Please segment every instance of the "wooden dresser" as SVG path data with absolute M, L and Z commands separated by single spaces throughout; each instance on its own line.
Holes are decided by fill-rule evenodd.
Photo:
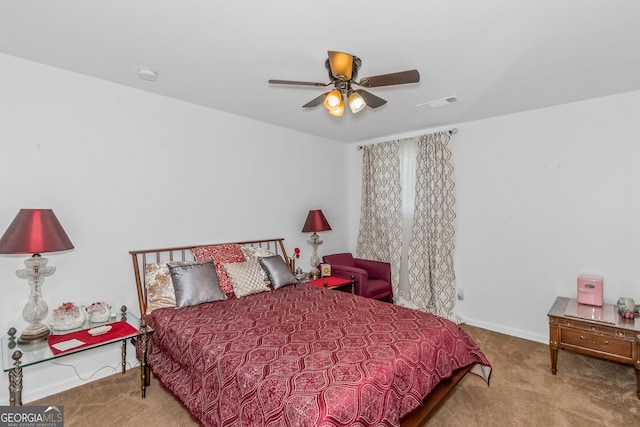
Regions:
M 574 317 L 570 317 L 565 314 L 568 305 L 572 299 L 562 297 L 558 297 L 548 313 L 549 320 L 551 364 L 551 371 L 554 376 L 557 371 L 557 361 L 559 349 L 633 365 L 635 369 L 638 399 L 640 399 L 640 319 L 624 319 L 616 311 L 615 324 L 606 323 Z

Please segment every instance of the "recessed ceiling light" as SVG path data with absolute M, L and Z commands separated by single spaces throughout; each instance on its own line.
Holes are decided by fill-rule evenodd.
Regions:
M 138 68 L 138 69 L 137 73 L 139 78 L 146 81 L 155 81 L 157 78 L 157 72 L 147 68 Z
M 456 96 L 452 96 L 444 98 L 422 103 L 415 105 L 418 107 L 422 106 L 427 105 L 433 108 L 441 107 L 453 103 L 458 102 L 461 100 Z

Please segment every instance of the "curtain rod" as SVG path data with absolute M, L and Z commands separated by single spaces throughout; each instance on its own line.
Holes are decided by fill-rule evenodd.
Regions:
M 448 130 L 448 133 L 451 135 L 455 134 L 459 131 L 458 130 L 457 128 L 452 128 Z M 356 146 L 357 150 L 362 150 L 363 146 Z

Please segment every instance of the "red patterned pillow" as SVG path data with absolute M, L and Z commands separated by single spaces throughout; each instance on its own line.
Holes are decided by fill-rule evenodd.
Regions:
M 244 262 L 245 258 L 239 244 L 220 244 L 216 245 L 206 246 L 193 248 L 192 252 L 196 261 L 201 262 L 213 260 L 216 272 L 218 276 L 221 290 L 228 295 L 233 294 L 233 287 L 227 272 L 224 267 L 224 264 L 240 262 Z

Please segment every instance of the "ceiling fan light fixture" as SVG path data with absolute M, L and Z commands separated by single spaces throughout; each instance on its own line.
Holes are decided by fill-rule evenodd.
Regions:
M 342 94 L 339 90 L 335 89 L 328 92 L 326 96 L 324 102 L 324 106 L 329 110 L 337 108 L 342 102 L 343 104 Z
M 351 91 L 348 96 L 348 101 L 349 107 L 352 113 L 357 113 L 363 110 L 367 105 L 365 101 L 361 95 L 357 92 Z
M 329 57 L 331 72 L 336 79 L 343 80 L 349 80 L 352 78 L 353 64 L 354 56 L 346 53 L 333 51 L 328 52 Z
M 328 51 L 328 57 L 325 61 L 324 65 L 329 74 L 329 82 L 325 83 L 302 81 L 283 80 L 269 79 L 269 84 L 276 84 L 322 87 L 333 85 L 333 89 L 316 97 L 302 106 L 304 108 L 312 108 L 322 104 L 333 116 L 342 116 L 344 112 L 344 104 L 348 103 L 352 113 L 357 113 L 367 108 L 375 109 L 385 105 L 387 101 L 369 92 L 363 88 L 371 88 L 416 83 L 420 82 L 420 74 L 416 69 L 366 77 L 356 81 L 362 62 L 360 58 L 347 53 L 335 51 Z M 361 87 L 362 89 L 352 90 L 353 85 Z
M 328 108 L 328 111 L 330 115 L 338 117 L 342 117 L 344 113 L 344 103 L 341 98 L 341 100 L 338 106 L 334 108 Z

